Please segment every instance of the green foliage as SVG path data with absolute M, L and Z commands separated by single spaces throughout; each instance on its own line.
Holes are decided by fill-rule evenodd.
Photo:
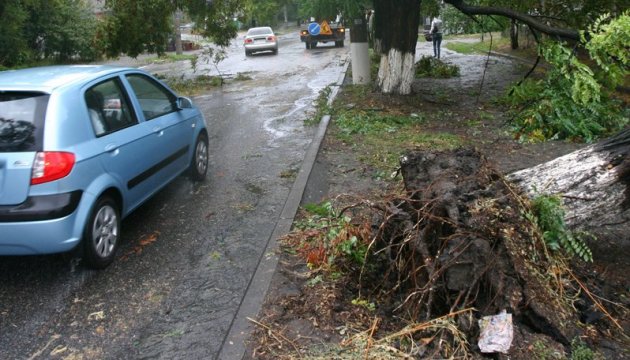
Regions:
M 609 14 L 605 14 L 599 17 L 590 28 L 588 34 L 590 38 L 587 40 L 584 33 L 582 33 L 583 40 L 586 44 L 586 48 L 589 52 L 592 59 L 594 60 L 607 76 L 607 85 L 612 88 L 622 84 L 628 73 L 628 69 L 630 66 L 630 28 L 630 11 L 627 11 L 613 21 L 606 23 L 609 18 Z
M 345 258 L 356 264 L 363 264 L 367 251 L 367 245 L 363 240 L 358 237 L 358 231 L 350 223 L 350 217 L 338 214 L 330 201 L 326 201 L 319 204 L 308 204 L 303 207 L 310 215 L 303 220 L 296 222 L 295 227 L 304 233 L 310 235 L 305 239 L 303 238 L 299 241 L 305 241 L 309 244 L 304 244 L 299 245 L 303 250 L 306 249 L 305 256 L 308 262 L 313 266 L 318 266 L 324 264 L 333 265 L 338 258 Z
M 312 126 L 319 124 L 323 116 L 331 113 L 331 109 L 328 103 L 328 99 L 330 94 L 332 90 L 330 86 L 326 86 L 325 88 L 321 90 L 315 102 L 315 113 L 309 119 L 305 120 L 305 125 Z
M 358 299 L 353 299 L 351 302 L 353 305 L 363 307 L 372 312 L 376 310 L 376 306 L 375 303 L 371 302 L 368 301 L 368 300 L 357 298 Z
M 615 69 L 619 71 L 603 71 L 591 68 L 577 59 L 573 52 L 561 43 L 545 43 L 541 48 L 541 53 L 551 67 L 543 80 L 528 80 L 511 90 L 511 95 L 504 100 L 516 109 L 514 124 L 518 137 L 525 141 L 541 141 L 549 139 L 570 139 L 591 142 L 599 137 L 619 130 L 629 123 L 628 109 L 624 109 L 619 101 L 614 100 L 611 95 L 613 89 L 602 85 L 618 83 L 620 74 L 628 75 L 628 66 L 609 65 L 599 65 L 603 69 Z M 604 56 L 594 55 L 604 64 L 606 62 Z M 624 30 L 630 37 L 630 26 Z M 610 46 L 624 46 L 623 43 L 615 43 Z M 616 36 L 614 32 L 606 36 Z M 603 47 L 595 46 L 596 50 Z
M 202 92 L 211 88 L 221 86 L 222 84 L 222 78 L 215 76 L 210 76 L 202 75 L 191 79 L 179 78 L 174 77 L 162 78 L 163 81 L 172 89 L 183 96 L 195 96 Z
M 9 0 L 0 5 L 0 16 L 2 20 L 0 24 L 0 65 L 12 67 L 29 65 L 43 60 L 47 61 L 52 60 L 58 63 L 74 61 L 90 61 L 100 57 L 100 52 L 97 40 L 97 31 L 100 25 L 84 0 L 57 0 L 53 1 L 37 0 L 25 1 Z
M 121 53 L 134 57 L 144 52 L 156 53 L 160 54 L 164 52 L 173 31 L 172 17 L 177 9 L 184 10 L 195 24 L 195 30 L 222 48 L 227 46 L 236 35 L 237 25 L 233 20 L 234 14 L 241 10 L 241 0 L 216 0 L 212 1 L 198 0 L 146 0 L 142 1 L 128 0 L 106 0 L 105 5 L 110 10 L 112 15 L 107 17 L 105 34 L 108 39 L 107 55 L 114 57 Z
M 416 64 L 416 68 L 415 73 L 417 78 L 427 77 L 442 78 L 449 78 L 461 75 L 460 74 L 458 65 L 448 64 L 444 62 L 439 59 L 429 56 L 423 56 Z
M 459 53 L 466 54 L 487 54 L 491 49 L 491 44 L 493 49 L 495 49 L 502 45 L 509 44 L 510 39 L 499 36 L 494 36 L 490 40 L 490 36 L 486 36 L 483 41 L 475 42 L 466 42 L 450 41 L 444 46 L 448 49 Z
M 426 123 L 426 115 L 421 113 L 405 115 L 366 109 L 347 109 L 338 111 L 334 117 L 334 135 L 343 142 L 359 148 L 357 152 L 361 153 L 360 160 L 374 169 L 374 177 L 384 179 L 391 179 L 390 175 L 399 165 L 399 156 L 410 148 L 439 150 L 452 149 L 463 145 L 462 139 L 457 135 L 446 133 L 427 133 L 422 126 Z
M 345 113 L 340 115 L 336 119 L 336 123 L 343 135 L 352 135 L 356 134 L 365 135 L 374 135 L 381 136 L 387 133 L 393 133 L 404 127 L 417 123 L 423 122 L 422 118 L 418 117 L 388 115 L 374 114 L 355 114 Z
M 561 198 L 557 196 L 545 195 L 540 194 L 532 200 L 532 207 L 533 217 L 529 216 L 530 220 L 534 222 L 539 228 L 543 234 L 543 238 L 548 247 L 555 251 L 562 249 L 570 255 L 576 255 L 585 261 L 592 261 L 592 254 L 584 240 L 589 235 L 585 233 L 574 233 L 567 229 L 564 219 L 565 214 Z
M 571 360 L 591 360 L 595 359 L 595 353 L 583 342 L 579 338 L 575 338 L 571 343 Z
M 45 14 L 45 19 L 42 19 L 45 25 L 44 29 L 44 33 L 40 35 L 44 45 L 44 58 L 53 58 L 60 62 L 67 62 L 74 59 L 79 59 L 83 61 L 92 61 L 98 58 L 100 54 L 98 47 L 94 46 L 96 37 L 98 24 L 91 10 L 83 0 L 65 0 L 67 1 L 49 2 L 52 4 L 56 3 L 57 5 L 52 13 Z
M 175 5 L 170 0 L 148 0 L 140 2 L 133 0 L 107 0 L 106 5 L 112 12 L 113 16 L 107 16 L 106 30 L 108 41 L 107 55 L 114 58 L 121 53 L 134 57 L 144 52 L 163 54 L 165 50 L 172 31 L 172 15 L 175 11 Z
M 276 0 L 244 0 L 244 11 L 246 15 L 243 20 L 245 24 L 252 24 L 252 20 L 255 20 L 256 26 L 275 26 L 277 23 L 277 16 L 280 10 L 281 4 Z
M 3 21 L 0 21 L 0 65 L 10 66 L 14 66 L 24 62 L 31 56 L 31 52 L 23 32 L 28 16 L 28 14 L 19 0 L 7 0 L 4 4 L 0 6 L 0 17 Z
M 350 19 L 361 15 L 365 9 L 371 8 L 372 1 L 366 0 L 296 0 L 298 7 L 298 14 L 301 19 L 308 19 L 314 17 L 319 20 L 326 19 L 330 20 L 335 19 L 338 14 L 342 14 L 345 19 Z

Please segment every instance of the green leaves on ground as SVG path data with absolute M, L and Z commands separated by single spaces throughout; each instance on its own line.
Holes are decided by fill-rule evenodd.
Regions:
M 439 59 L 429 56 L 423 56 L 416 64 L 416 68 L 415 73 L 418 78 L 426 77 L 441 78 L 446 78 L 455 77 L 460 75 L 459 67 L 457 65 L 451 64 L 446 63 Z
M 336 137 L 345 143 L 358 148 L 358 152 L 362 154 L 359 159 L 372 168 L 376 177 L 385 178 L 399 167 L 399 158 L 404 151 L 411 149 L 430 149 L 439 150 L 452 149 L 464 144 L 459 136 L 450 133 L 429 131 L 424 128 L 428 116 L 440 116 L 439 113 L 428 115 L 421 113 L 402 114 L 378 108 L 371 109 L 362 105 L 361 108 L 337 109 L 333 118 L 333 126 L 329 131 Z M 360 98 L 360 87 L 346 89 L 354 93 Z M 360 103 L 362 99 L 353 99 Z
M 337 259 L 344 258 L 355 264 L 363 265 L 368 246 L 363 239 L 370 238 L 364 234 L 369 234 L 369 224 L 352 224 L 350 217 L 338 213 L 329 200 L 319 204 L 305 204 L 304 209 L 307 213 L 303 219 L 295 223 L 295 230 L 284 238 L 284 242 L 290 245 L 290 247 L 296 249 L 297 254 L 303 257 L 311 267 L 319 267 L 334 268 Z

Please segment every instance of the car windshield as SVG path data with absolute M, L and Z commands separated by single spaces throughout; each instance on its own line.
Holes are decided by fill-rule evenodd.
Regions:
M 271 29 L 271 28 L 266 27 L 264 28 L 256 28 L 250 29 L 247 33 L 248 36 L 260 35 L 264 35 L 268 34 L 270 35 L 273 33 Z
M 41 147 L 44 120 L 44 116 L 49 96 L 46 94 L 27 92 L 0 92 L 0 152 L 15 152 L 38 151 Z

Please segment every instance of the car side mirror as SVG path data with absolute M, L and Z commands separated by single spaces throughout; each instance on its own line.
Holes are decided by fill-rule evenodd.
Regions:
M 192 108 L 193 106 L 192 102 L 189 98 L 185 97 L 178 97 L 177 101 L 177 105 L 178 109 L 185 109 Z

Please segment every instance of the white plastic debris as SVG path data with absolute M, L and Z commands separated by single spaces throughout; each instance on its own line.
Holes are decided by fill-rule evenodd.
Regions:
M 498 352 L 505 353 L 509 351 L 513 338 L 512 314 L 508 314 L 505 310 L 497 315 L 483 317 L 479 322 L 480 330 L 478 345 L 482 353 L 494 353 Z

